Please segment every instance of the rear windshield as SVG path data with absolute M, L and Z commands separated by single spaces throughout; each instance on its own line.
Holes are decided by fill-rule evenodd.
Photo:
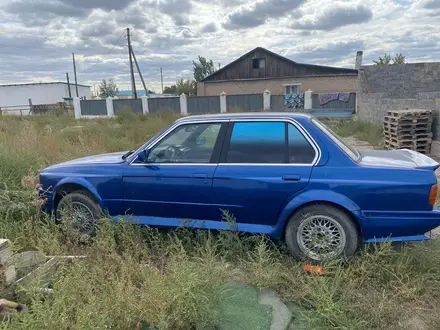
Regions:
M 359 161 L 361 157 L 359 152 L 354 148 L 348 144 L 328 127 L 326 125 L 319 121 L 314 118 L 312 118 L 312 122 L 326 135 L 344 151 L 350 158 L 356 162 L 358 162 Z

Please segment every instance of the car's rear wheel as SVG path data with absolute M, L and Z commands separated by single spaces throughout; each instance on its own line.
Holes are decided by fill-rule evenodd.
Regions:
M 59 203 L 56 210 L 56 220 L 60 223 L 67 223 L 72 224 L 72 227 L 81 235 L 89 237 L 95 235 L 97 223 L 101 215 L 101 211 L 98 204 L 90 197 L 86 193 L 80 192 L 74 192 L 64 196 Z
M 289 249 L 295 258 L 302 260 L 308 259 L 315 261 L 322 261 L 332 259 L 348 258 L 354 255 L 358 248 L 360 243 L 360 236 L 354 223 L 347 213 L 333 206 L 326 204 L 317 203 L 308 205 L 295 212 L 288 222 L 285 233 L 285 239 Z

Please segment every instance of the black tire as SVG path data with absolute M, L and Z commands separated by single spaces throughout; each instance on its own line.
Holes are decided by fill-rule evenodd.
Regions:
M 85 192 L 77 191 L 66 195 L 61 199 L 57 207 L 55 215 L 57 223 L 63 223 L 63 216 L 69 216 L 81 218 L 74 214 L 74 210 L 72 214 L 67 213 L 73 209 L 73 205 L 83 207 L 87 215 L 87 223 L 84 222 L 84 224 L 78 223 L 75 226 L 81 234 L 89 236 L 93 236 L 95 234 L 98 221 L 101 218 L 102 214 L 101 210 L 98 204 Z M 90 218 L 88 216 L 89 214 Z
M 303 207 L 294 213 L 291 217 L 286 227 L 285 236 L 285 240 L 290 251 L 296 259 L 303 260 L 310 260 L 318 262 L 330 259 L 335 259 L 348 258 L 354 255 L 359 247 L 361 238 L 353 221 L 345 212 L 333 206 L 322 203 L 315 203 Z M 334 250 L 326 255 L 325 252 L 319 253 L 320 248 Z M 314 245 L 318 242 L 319 247 L 308 248 L 306 244 Z M 324 235 L 315 231 L 325 231 Z M 307 239 L 313 240 L 313 242 L 306 242 Z M 333 249 L 331 244 L 338 246 Z M 333 234 L 327 235 L 329 230 Z M 324 230 L 322 224 L 326 224 Z M 311 226 L 316 226 L 310 230 Z M 327 242 L 332 240 L 332 243 Z

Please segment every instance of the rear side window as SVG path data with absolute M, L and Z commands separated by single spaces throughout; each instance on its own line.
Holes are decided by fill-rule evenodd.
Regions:
M 226 160 L 227 163 L 285 163 L 285 124 L 282 122 L 241 122 L 234 124 Z
M 298 129 L 298 128 L 291 124 L 288 124 L 288 155 L 289 163 L 298 164 L 308 164 L 312 163 L 315 157 L 315 151 L 308 141 L 304 136 Z
M 315 157 L 315 151 L 308 141 L 304 136 L 294 125 L 283 122 L 240 122 L 234 124 L 226 157 L 226 163 L 263 163 L 283 164 L 287 163 L 298 164 L 311 164 Z

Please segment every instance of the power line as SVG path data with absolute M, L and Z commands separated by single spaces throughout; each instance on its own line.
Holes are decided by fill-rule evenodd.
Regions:
M 80 73 L 82 73 L 87 71 L 93 68 L 103 62 L 103 61 L 106 57 L 107 56 L 111 53 L 116 46 L 117 46 L 125 32 L 124 30 L 120 36 L 117 41 L 109 51 L 102 57 L 100 61 L 89 67 L 79 72 Z

